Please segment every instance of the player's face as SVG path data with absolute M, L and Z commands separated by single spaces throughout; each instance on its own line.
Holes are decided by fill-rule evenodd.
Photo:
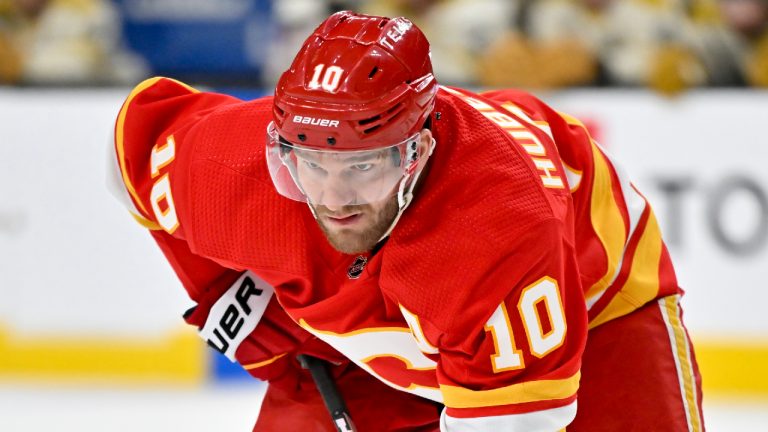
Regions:
M 337 207 L 331 207 L 323 205 L 315 205 L 314 207 L 319 225 L 328 240 L 334 248 L 341 252 L 349 254 L 360 253 L 371 250 L 388 229 L 398 212 L 397 196 L 394 194 L 387 199 L 383 201 L 361 205 L 352 205 Z
M 404 173 L 396 149 L 391 148 L 383 150 L 352 155 L 333 153 L 295 151 L 297 180 L 315 211 L 319 225 L 333 247 L 344 253 L 352 254 L 371 250 L 389 228 L 398 212 L 397 191 Z M 431 142 L 431 134 L 427 131 L 420 136 L 418 153 L 423 156 Z M 420 163 L 426 163 L 426 157 L 420 157 Z
M 392 190 L 404 175 L 397 147 L 387 149 L 361 152 L 326 152 L 295 149 L 297 181 L 306 195 L 309 202 L 322 205 L 335 212 L 345 206 L 366 204 L 380 202 L 391 195 Z
M 317 152 L 306 152 L 296 151 L 297 165 L 297 178 L 315 211 L 319 225 L 333 247 L 342 252 L 351 254 L 370 250 L 389 227 L 398 210 L 396 188 L 403 173 L 393 160 L 393 156 L 389 150 L 348 157 L 339 154 L 327 155 Z

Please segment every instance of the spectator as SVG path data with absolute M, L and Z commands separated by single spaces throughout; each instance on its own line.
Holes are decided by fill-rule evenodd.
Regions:
M 299 50 L 307 34 L 310 34 L 331 11 L 331 6 L 327 0 L 275 0 L 272 5 L 272 19 L 275 24 L 275 36 L 268 42 L 267 57 L 263 74 L 263 80 L 266 87 L 273 87 L 282 72 L 289 67 L 295 52 Z
M 482 54 L 493 41 L 507 30 L 515 21 L 521 0 L 396 0 L 392 1 L 375 0 L 363 3 L 360 9 L 365 13 L 384 16 L 407 16 L 422 29 L 431 42 L 432 58 L 436 68 L 435 73 L 441 82 L 457 85 L 476 85 L 484 83 L 481 77 L 482 70 L 479 66 Z
M 491 43 L 484 52 L 478 66 L 482 84 L 493 87 L 508 86 L 526 88 L 555 88 L 574 85 L 593 83 L 597 75 L 597 58 L 587 45 L 581 41 L 571 38 L 553 38 L 549 40 L 539 40 L 532 34 L 530 22 L 534 1 L 523 1 L 514 26 Z
M 0 0 L 0 66 L 0 82 L 15 84 L 112 84 L 133 82 L 145 75 L 144 62 L 122 49 L 120 45 L 121 37 L 120 22 L 115 9 L 111 2 L 104 0 Z
M 711 85 L 728 86 L 748 85 L 764 87 L 768 87 L 768 0 L 718 0 L 720 15 L 720 22 L 714 25 L 702 25 L 700 28 L 697 51 L 708 72 L 708 81 Z
M 530 1 L 519 31 L 503 37 L 487 53 L 485 62 L 489 85 L 511 85 L 533 87 L 557 87 L 582 84 L 586 85 L 605 84 L 637 86 L 648 84 L 654 64 L 662 47 L 683 39 L 686 26 L 685 17 L 671 1 L 627 0 L 540 0 Z

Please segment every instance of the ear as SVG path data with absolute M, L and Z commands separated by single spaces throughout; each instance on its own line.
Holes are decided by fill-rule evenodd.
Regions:
M 431 130 L 425 128 L 421 130 L 420 141 L 418 151 L 419 159 L 424 160 L 428 157 L 432 145 L 433 137 Z
M 427 162 L 429 158 L 433 140 L 433 136 L 430 130 L 425 128 L 421 130 L 420 140 L 418 146 L 417 150 L 418 154 L 418 165 L 416 169 L 419 171 L 425 167 Z

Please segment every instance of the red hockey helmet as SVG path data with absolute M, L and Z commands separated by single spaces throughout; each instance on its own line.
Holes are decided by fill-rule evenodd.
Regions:
M 433 107 L 437 86 L 433 74 L 429 51 L 429 44 L 423 33 L 407 19 L 370 16 L 343 11 L 333 15 L 323 22 L 305 42 L 290 67 L 277 82 L 274 100 L 274 119 L 277 131 L 286 140 L 302 146 L 319 149 L 358 150 L 387 146 L 400 141 L 420 130 Z
M 358 152 L 357 159 L 375 155 L 370 152 L 392 148 L 400 174 L 383 169 L 377 178 L 366 164 L 369 187 L 356 202 L 361 203 L 383 198 L 397 182 L 412 175 L 416 158 L 411 149 L 434 106 L 438 85 L 433 75 L 428 42 L 424 34 L 407 19 L 370 16 L 343 11 L 335 14 L 325 20 L 305 42 L 288 70 L 283 73 L 276 86 L 273 108 L 273 121 L 268 132 L 268 160 L 275 185 L 280 193 L 290 198 L 323 204 L 322 199 L 305 196 L 309 192 L 298 178 L 296 155 L 308 155 L 310 166 L 316 157 L 332 155 L 336 158 Z M 300 190 L 288 183 L 292 178 Z M 349 180 L 359 182 L 360 175 Z

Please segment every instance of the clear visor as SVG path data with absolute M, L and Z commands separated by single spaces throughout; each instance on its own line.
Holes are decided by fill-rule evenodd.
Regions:
M 293 200 L 328 206 L 361 205 L 383 201 L 397 194 L 401 181 L 407 174 L 411 174 L 416 165 L 420 132 L 403 141 L 392 145 L 371 150 L 351 150 L 341 151 L 310 149 L 287 141 L 279 135 L 273 122 L 267 127 L 267 161 L 271 177 L 278 192 L 282 195 Z

